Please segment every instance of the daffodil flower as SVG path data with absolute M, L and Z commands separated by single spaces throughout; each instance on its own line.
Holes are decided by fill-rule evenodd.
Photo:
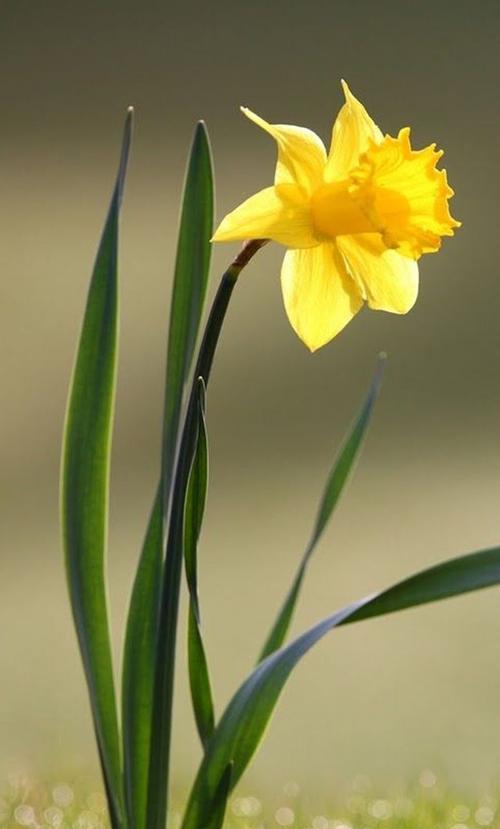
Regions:
M 418 293 L 418 257 L 439 250 L 442 236 L 451 236 L 459 223 L 449 213 L 448 200 L 454 193 L 448 185 L 445 171 L 435 167 L 442 154 L 432 145 L 417 151 L 411 149 L 409 128 L 401 129 L 397 138 L 384 135 L 343 81 L 345 101 L 334 124 L 329 155 L 318 135 L 310 130 L 295 126 L 270 124 L 246 108 L 242 112 L 275 139 L 279 150 L 274 185 L 257 192 L 224 218 L 213 238 L 215 242 L 266 238 L 287 246 L 281 274 L 282 291 L 287 315 L 296 333 L 313 352 L 338 334 L 366 302 L 370 308 L 403 314 L 412 308 Z

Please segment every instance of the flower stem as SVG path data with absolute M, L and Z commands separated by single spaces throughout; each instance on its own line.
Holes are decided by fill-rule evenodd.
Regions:
M 152 719 L 152 738 L 149 774 L 147 821 L 148 829 L 165 829 L 167 811 L 175 661 L 175 653 L 180 584 L 183 556 L 183 527 L 184 507 L 189 474 L 195 448 L 196 395 L 199 377 L 207 386 L 217 345 L 231 296 L 240 272 L 267 241 L 261 239 L 248 241 L 223 275 L 209 314 L 193 374 L 191 388 L 175 470 L 169 518 L 159 612 Z

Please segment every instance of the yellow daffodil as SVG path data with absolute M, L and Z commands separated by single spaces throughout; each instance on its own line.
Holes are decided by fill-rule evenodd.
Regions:
M 435 167 L 442 154 L 432 145 L 417 151 L 411 149 L 409 128 L 402 129 L 396 138 L 384 135 L 343 81 L 345 101 L 334 124 L 329 155 L 318 135 L 310 130 L 295 126 L 270 124 L 246 108 L 241 109 L 247 117 L 271 135 L 277 143 L 278 156 L 274 185 L 255 194 L 226 216 L 213 237 L 215 241 L 270 239 L 287 246 L 281 274 L 284 303 L 291 324 L 300 338 L 313 352 L 338 334 L 366 302 L 370 308 L 403 314 L 411 309 L 418 294 L 418 257 L 439 250 L 442 236 L 451 236 L 459 223 L 449 213 L 448 200 L 454 193 L 448 185 L 445 171 Z

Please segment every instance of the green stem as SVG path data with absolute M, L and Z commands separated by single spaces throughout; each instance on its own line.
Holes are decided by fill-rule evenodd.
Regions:
M 195 448 L 196 397 L 199 377 L 207 386 L 217 345 L 230 299 L 240 272 L 267 240 L 252 240 L 246 244 L 224 274 L 213 302 L 198 355 L 176 464 L 169 518 L 159 614 L 152 721 L 152 736 L 148 793 L 148 829 L 164 829 L 167 815 L 174 676 L 175 670 L 175 653 L 180 584 L 183 556 L 183 513 L 190 468 Z

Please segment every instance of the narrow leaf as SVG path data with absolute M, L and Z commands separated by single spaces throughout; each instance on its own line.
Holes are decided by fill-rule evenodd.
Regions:
M 190 689 L 195 721 L 202 746 L 205 748 L 214 730 L 214 711 L 211 687 L 209 676 L 208 664 L 202 638 L 200 625 L 195 615 L 192 602 L 190 601 L 188 623 L 188 658 Z
M 170 316 L 164 410 L 163 461 L 164 465 L 163 474 L 167 496 L 169 491 L 178 442 L 179 426 L 185 387 L 189 376 L 203 310 L 209 275 L 211 248 L 210 240 L 213 232 L 214 192 L 212 163 L 209 139 L 204 123 L 200 121 L 196 127 L 187 170 L 180 224 Z
M 300 660 L 326 633 L 339 626 L 473 591 L 500 583 L 500 548 L 493 548 L 446 561 L 412 576 L 381 592 L 355 602 L 315 625 L 288 645 L 272 654 L 255 668 L 233 697 L 213 734 L 200 767 L 187 807 L 182 829 L 206 829 L 210 826 L 209 809 L 228 765 L 233 762 L 232 787 L 237 783 L 257 748 L 282 690 L 292 670 Z
M 129 610 L 125 644 L 122 698 L 124 759 L 128 814 L 131 829 L 145 829 L 150 769 L 153 695 L 159 608 L 165 541 L 165 518 L 170 496 L 173 470 L 178 449 L 180 425 L 186 388 L 201 318 L 208 280 L 213 220 L 213 175 L 208 137 L 204 126 L 201 122 L 196 128 L 187 167 L 179 229 L 169 328 L 163 428 L 161 474 L 149 526 L 135 579 Z
M 206 745 L 213 731 L 214 725 L 214 714 L 212 696 L 207 661 L 201 633 L 201 624 L 198 593 L 197 562 L 197 546 L 203 518 L 208 482 L 208 449 L 205 418 L 205 389 L 203 380 L 199 377 L 197 406 L 198 416 L 198 425 L 196 447 L 191 469 L 186 497 L 184 521 L 184 555 L 186 575 L 190 599 L 188 623 L 188 663 L 191 695 L 196 724 L 202 745 Z
M 222 776 L 213 801 L 210 811 L 207 816 L 210 819 L 206 826 L 210 829 L 220 829 L 223 825 L 229 795 L 232 787 L 231 783 L 233 771 L 233 767 L 230 763 L 226 768 Z
M 197 397 L 196 402 L 197 414 L 195 450 L 190 472 L 187 490 L 184 517 L 184 554 L 186 577 L 187 583 L 195 614 L 199 618 L 198 584 L 197 565 L 197 546 L 202 524 L 205 506 L 208 482 L 208 445 L 205 416 L 205 386 L 202 378 L 198 378 L 197 385 Z
M 132 114 L 130 109 L 126 119 L 118 174 L 92 276 L 72 380 L 64 433 L 61 500 L 63 537 L 68 584 L 72 609 L 88 686 L 93 717 L 107 793 L 110 799 L 111 822 L 114 827 L 123 826 L 123 802 L 119 738 L 106 597 L 105 566 L 107 535 L 110 454 L 115 388 L 118 301 L 117 284 L 118 223 L 131 138 Z
M 241 270 L 264 243 L 260 240 L 254 240 L 246 245 L 224 273 L 210 310 L 193 375 L 194 379 L 189 398 L 176 465 L 171 504 L 168 514 L 168 531 L 161 593 L 155 671 L 152 726 L 155 739 L 151 741 L 151 753 L 148 792 L 147 829 L 164 829 L 168 805 L 169 788 L 164 783 L 169 780 L 170 751 L 173 717 L 173 693 L 175 670 L 176 639 L 180 584 L 182 570 L 184 537 L 184 513 L 189 475 L 196 445 L 197 415 L 196 407 L 198 377 L 207 385 L 218 341 L 231 296 Z
M 141 826 L 146 806 L 151 728 L 152 683 L 156 636 L 157 620 L 154 610 L 158 608 L 162 572 L 163 526 L 163 489 L 159 485 L 150 518 L 133 587 L 128 618 L 124 650 L 122 685 L 122 726 L 123 730 L 125 794 L 130 827 Z
M 381 354 L 367 395 L 355 420 L 331 469 L 322 497 L 314 528 L 288 593 L 269 634 L 259 658 L 259 662 L 266 658 L 269 654 L 281 647 L 287 635 L 309 562 L 320 538 L 329 521 L 355 465 L 369 423 L 373 408 L 379 393 L 385 361 L 385 355 Z

